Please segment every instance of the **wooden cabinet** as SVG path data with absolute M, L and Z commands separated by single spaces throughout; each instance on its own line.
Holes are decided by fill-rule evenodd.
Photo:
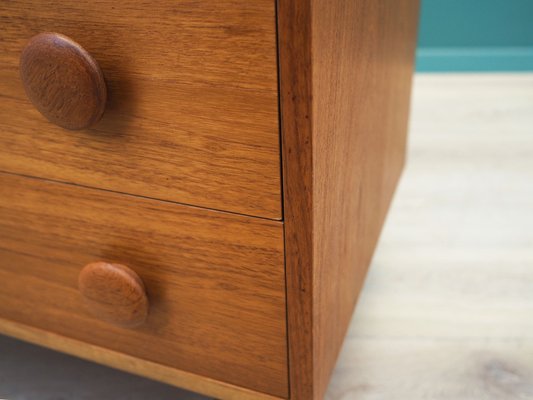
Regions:
M 410 90 L 418 11 L 417 0 L 310 1 L 258 0 L 124 2 L 55 0 L 49 3 L 27 0 L 0 3 L 0 169 L 0 332 L 101 363 L 223 399 L 322 399 L 404 162 Z M 30 38 L 46 32 L 45 46 L 24 51 Z

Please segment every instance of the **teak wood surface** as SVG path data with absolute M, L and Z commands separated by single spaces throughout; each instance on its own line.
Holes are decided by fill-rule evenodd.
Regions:
M 280 90 L 284 179 L 284 200 L 290 379 L 290 395 L 292 399 L 307 400 L 323 398 L 372 255 L 404 161 L 408 114 L 419 5 L 417 0 L 313 0 L 278 0 L 280 72 Z
M 282 223 L 223 213 L 36 179 L 0 173 L 0 282 L 0 317 L 62 336 L 151 362 L 279 397 L 288 397 L 288 387 L 283 235 Z M 137 273 L 144 283 L 150 304 L 147 321 L 135 329 L 121 328 L 92 316 L 85 306 L 83 297 L 78 288 L 78 275 L 86 264 L 100 260 L 124 264 Z
M 275 1 L 271 0 L 200 0 L 196 1 L 174 0 L 111 2 L 104 0 L 63 0 L 45 1 L 0 1 L 0 132 L 0 170 L 220 210 L 281 220 L 281 186 Z M 42 32 L 58 32 L 79 43 L 100 65 L 107 83 L 108 101 L 101 121 L 91 129 L 73 132 L 65 130 L 47 121 L 27 99 L 19 75 L 19 57 L 29 39 Z
M 199 376 L 282 398 L 317 400 L 323 397 L 403 164 L 418 10 L 418 0 L 277 0 L 277 18 L 274 1 L 245 2 L 238 0 L 186 2 L 165 0 L 149 5 L 135 1 L 100 12 L 105 2 L 31 2 L 32 13 L 23 12 L 24 2 L 2 2 L 0 16 L 8 21 L 0 46 L 0 169 L 11 173 L 0 173 L 0 279 L 5 283 L 0 295 L 0 318 L 51 332 L 45 344 L 98 360 L 105 355 L 87 356 L 77 343 L 110 350 L 109 363 L 128 370 L 126 357 Z M 101 64 L 111 92 L 102 122 L 91 130 L 70 133 L 45 122 L 24 97 L 21 85 L 16 82 L 18 54 L 26 39 L 44 30 L 62 32 L 77 41 Z M 122 329 L 93 317 L 84 309 L 76 278 L 83 265 L 96 261 L 124 263 L 134 270 L 146 285 L 151 308 L 146 323 L 134 329 Z M 278 116 L 281 120 L 284 222 L 269 221 L 263 218 L 282 219 Z M 252 218 L 143 198 L 149 197 L 263 217 Z M 276 17 L 278 28 L 280 116 L 277 101 Z M 23 175 L 68 182 L 74 185 L 30 178 Z

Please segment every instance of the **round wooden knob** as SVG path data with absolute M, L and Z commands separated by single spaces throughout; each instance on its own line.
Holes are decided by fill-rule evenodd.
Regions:
M 149 304 L 144 285 L 139 276 L 131 269 L 124 265 L 101 262 L 94 262 L 85 266 L 79 274 L 79 288 L 89 310 L 94 316 L 111 323 L 124 327 L 134 327 L 143 323 L 148 315 Z
M 41 33 L 31 39 L 23 50 L 20 59 L 20 74 L 27 96 L 38 110 L 50 121 L 64 128 L 74 130 L 88 128 L 100 119 L 104 111 L 107 96 L 107 92 L 103 74 L 96 61 L 78 44 L 66 36 L 55 33 Z

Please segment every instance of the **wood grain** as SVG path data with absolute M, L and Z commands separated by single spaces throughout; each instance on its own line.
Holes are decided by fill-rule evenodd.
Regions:
M 87 264 L 81 271 L 78 278 L 79 289 L 84 298 L 86 306 L 93 315 L 102 320 L 124 327 L 135 327 L 143 324 L 147 318 L 149 307 L 149 302 L 144 283 L 134 270 L 124 265 L 99 261 Z
M 201 1 L 169 0 L 150 2 L 139 0 L 111 4 L 106 0 L 57 0 L 47 2 L 0 1 L 0 131 L 0 170 L 227 211 L 276 219 L 281 219 L 281 198 L 275 3 L 270 0 L 245 1 L 241 0 Z M 105 75 L 109 96 L 105 114 L 97 126 L 89 130 L 67 132 L 45 120 L 26 98 L 19 76 L 18 65 L 22 48 L 32 36 L 45 31 L 60 32 L 76 41 L 97 60 Z
M 416 36 L 418 0 L 315 1 L 301 0 L 290 2 L 279 0 L 279 30 L 281 99 L 286 231 L 286 265 L 287 269 L 291 399 L 319 399 L 323 397 L 378 238 L 404 159 L 410 88 Z
M 288 386 L 283 237 L 282 223 L 210 211 L 163 202 L 0 173 L 0 279 L 3 283 L 0 293 L 0 317 L 144 360 L 280 397 L 287 397 Z M 144 283 L 151 304 L 147 322 L 135 329 L 124 329 L 100 320 L 85 310 L 83 297 L 78 290 L 78 275 L 83 266 L 95 260 L 133 266 Z
M 78 44 L 71 39 L 60 34 L 47 32 L 39 34 L 30 39 L 21 53 L 19 66 L 22 83 L 29 99 L 40 112 L 50 121 L 62 127 L 75 130 L 88 128 L 100 120 L 105 108 L 107 96 L 107 90 L 103 74 L 97 62 Z
M 192 391 L 216 398 L 231 400 L 275 400 L 280 398 L 209 378 L 187 372 L 111 350 L 88 343 L 84 341 L 80 341 L 53 333 L 48 330 L 38 329 L 0 318 L 0 333 L 55 350 L 74 355 L 81 358 L 99 363 L 120 370 L 143 376 Z M 131 390 L 138 389 L 134 385 Z
M 280 101 L 282 145 L 284 205 L 285 259 L 288 314 L 289 370 L 290 398 L 298 400 L 314 400 L 313 388 L 315 365 L 313 346 L 315 333 L 312 325 L 313 317 L 314 275 L 313 260 L 313 224 L 313 179 L 314 171 L 313 160 L 312 113 L 312 86 L 311 23 L 311 5 L 309 1 L 278 0 L 278 28 L 280 75 Z

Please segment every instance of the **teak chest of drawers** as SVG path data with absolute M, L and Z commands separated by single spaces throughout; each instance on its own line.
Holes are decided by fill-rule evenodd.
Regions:
M 118 368 L 223 399 L 322 399 L 404 162 L 410 90 L 418 12 L 417 0 L 207 0 L 111 1 L 63 0 L 44 2 L 25 0 L 0 2 L 0 280 L 0 332 Z

